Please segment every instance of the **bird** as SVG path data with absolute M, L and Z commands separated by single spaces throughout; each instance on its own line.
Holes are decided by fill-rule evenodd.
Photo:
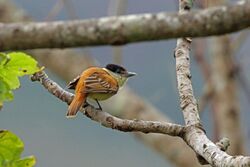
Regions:
M 85 70 L 78 76 L 67 85 L 68 90 L 69 89 L 75 89 L 75 95 L 73 99 L 68 108 L 68 111 L 66 117 L 69 118 L 75 118 L 78 111 L 82 106 L 89 105 L 87 101 L 87 98 L 94 99 L 97 103 L 99 107 L 99 111 L 100 109 L 102 112 L 101 104 L 100 106 L 99 101 L 105 100 L 111 97 L 116 94 L 118 92 L 120 88 L 122 88 L 128 79 L 129 78 L 136 75 L 136 73 L 132 72 L 128 72 L 125 68 L 119 65 L 115 64 L 108 64 L 104 67 L 90 67 Z

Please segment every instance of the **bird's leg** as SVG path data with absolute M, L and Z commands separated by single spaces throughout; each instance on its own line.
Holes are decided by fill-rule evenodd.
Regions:
M 102 108 L 97 99 L 94 100 L 97 102 L 99 109 L 100 110 L 102 111 Z
M 86 101 L 88 100 L 86 100 L 83 106 L 83 108 L 87 108 L 85 107 L 90 106 L 90 104 Z

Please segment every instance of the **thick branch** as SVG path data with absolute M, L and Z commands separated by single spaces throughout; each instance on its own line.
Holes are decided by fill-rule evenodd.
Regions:
M 250 157 L 236 156 L 231 156 L 220 149 L 227 147 L 221 147 L 220 145 L 216 145 L 208 139 L 202 127 L 199 116 L 198 111 L 197 104 L 193 92 L 191 80 L 189 51 L 191 40 L 190 38 L 182 38 L 177 40 L 177 47 L 175 52 L 176 60 L 176 67 L 178 88 L 180 97 L 181 106 L 185 121 L 186 125 L 187 125 L 185 133 L 184 138 L 183 138 L 186 142 L 198 155 L 203 157 L 207 162 L 213 166 L 219 167 L 223 166 L 224 167 L 231 167 L 250 166 Z M 191 7 L 187 5 L 190 3 L 190 0 L 179 0 L 180 8 L 180 13 L 187 12 Z
M 184 127 L 180 125 L 170 123 L 155 121 L 132 120 L 121 119 L 111 115 L 110 114 L 106 112 L 100 111 L 91 106 L 87 106 L 84 110 L 84 114 L 91 119 L 102 124 L 104 126 L 110 128 L 115 129 L 126 132 L 135 131 L 139 131 L 145 133 L 158 133 L 167 134 L 173 136 L 181 136 L 184 132 Z M 56 83 L 50 79 L 48 77 L 43 71 L 40 71 L 32 76 L 32 81 L 40 81 L 41 84 L 52 94 L 68 104 L 70 104 L 72 100 L 74 95 L 68 92 L 63 89 Z
M 59 48 L 103 45 L 117 45 L 135 42 L 157 40 L 167 39 L 181 37 L 198 37 L 214 35 L 219 35 L 238 31 L 250 27 L 250 1 L 246 0 L 233 6 L 226 6 L 216 7 L 204 10 L 191 12 L 185 14 L 169 13 L 146 14 L 112 17 L 86 20 L 70 21 L 45 22 L 43 23 L 22 23 L 0 24 L 0 46 L 1 50 L 33 49 L 36 48 Z
M 189 129 L 185 129 L 187 130 L 187 132 L 184 138 L 184 139 L 190 147 L 192 147 L 196 153 L 200 155 L 211 165 L 217 167 L 242 167 L 242 166 L 246 167 L 250 167 L 250 157 L 246 156 L 231 156 L 229 155 L 225 152 L 221 150 L 221 147 L 216 145 L 208 139 L 204 132 L 200 129 L 190 125 Z

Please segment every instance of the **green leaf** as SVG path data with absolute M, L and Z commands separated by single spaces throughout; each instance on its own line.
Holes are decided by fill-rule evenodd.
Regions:
M 0 53 L 0 67 L 7 63 L 9 63 L 7 62 L 11 59 L 10 58 L 7 54 L 3 53 Z
M 1 130 L 0 133 L 0 162 L 6 161 L 10 161 L 19 159 L 24 147 L 23 143 L 16 135 L 11 132 L 5 130 Z
M 20 52 L 13 52 L 8 54 L 9 58 L 10 56 L 10 61 L 5 65 L 5 69 L 6 68 L 17 73 L 19 75 L 17 76 L 29 75 L 33 74 L 38 71 L 39 71 L 39 69 L 37 65 L 37 61 L 30 56 L 24 53 Z
M 25 75 L 29 75 L 34 73 L 40 70 L 37 65 L 37 61 L 30 56 L 24 53 L 20 52 L 13 52 L 8 54 L 4 53 L 0 53 L 0 110 L 3 104 L 3 101 L 12 100 L 13 98 L 13 94 L 11 90 L 12 90 L 16 89 L 20 87 L 19 77 Z
M 20 84 L 17 73 L 14 71 L 3 68 L 4 69 L 0 69 L 0 78 L 8 85 L 9 89 L 16 89 L 20 87 Z
M 12 92 L 7 84 L 0 78 L 0 108 L 2 105 L 3 101 L 8 101 L 13 100 L 14 96 L 13 97 L 13 92 Z
M 3 61 L 4 63 L 4 59 L 5 61 L 7 56 L 5 55 L 7 54 L 2 53 L 0 53 L 0 65 L 1 65 Z
M 18 78 L 19 76 L 28 75 L 32 74 L 38 71 L 39 71 L 39 69 L 37 65 L 37 61 L 30 56 L 24 53 L 20 52 L 14 52 L 7 54 L 1 53 L 0 56 L 2 58 L 2 62 L 0 66 L 0 77 L 8 85 L 10 89 L 17 89 L 20 85 L 19 79 Z
M 17 160 L 16 163 L 17 167 L 31 167 L 35 166 L 36 162 L 36 160 L 34 156 L 28 156 L 30 157 L 26 157 L 20 160 Z
M 0 166 L 3 167 L 30 167 L 34 166 L 36 162 L 35 157 L 32 156 L 21 159 L 20 158 L 24 148 L 24 145 L 21 139 L 11 132 L 5 130 L 1 130 L 0 133 Z

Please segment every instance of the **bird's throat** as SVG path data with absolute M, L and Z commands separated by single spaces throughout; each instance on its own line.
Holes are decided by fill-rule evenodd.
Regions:
M 104 70 L 108 72 L 111 76 L 115 78 L 118 83 L 120 89 L 124 84 L 125 84 L 128 78 L 126 77 L 122 77 L 122 76 L 111 71 L 105 68 L 103 68 Z

